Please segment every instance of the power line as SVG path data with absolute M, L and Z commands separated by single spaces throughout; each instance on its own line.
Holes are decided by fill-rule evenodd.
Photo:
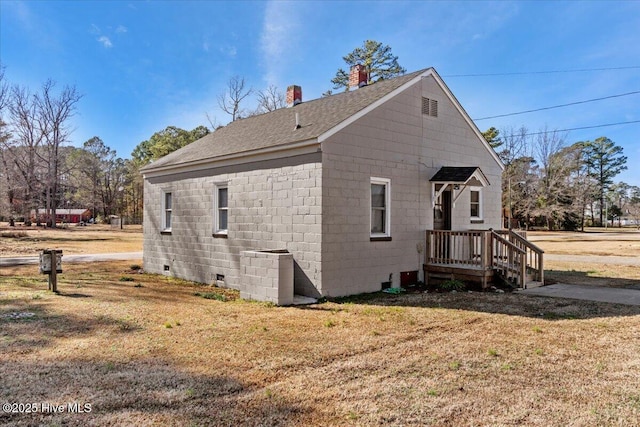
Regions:
M 630 121 L 613 123 L 588 126 L 572 128 L 562 129 L 557 129 L 549 131 L 545 131 L 532 133 L 528 133 L 515 135 L 504 136 L 507 138 L 515 136 L 532 136 L 545 134 L 553 132 L 563 132 L 577 130 L 589 129 L 606 127 L 620 125 L 632 124 L 636 123 L 640 123 L 640 120 L 633 120 L 635 121 Z
M 474 121 L 505 117 L 523 114 L 534 112 L 547 110 L 564 107 L 581 104 L 603 100 L 608 99 L 620 97 L 627 96 L 640 93 L 640 90 L 631 92 L 603 97 L 563 104 L 553 106 L 545 107 L 517 112 L 502 114 L 500 115 L 490 116 L 474 119 Z
M 621 70 L 636 69 L 640 69 L 640 65 L 634 65 L 636 66 L 612 67 L 603 68 L 581 69 L 557 70 L 541 71 L 516 72 L 500 73 L 486 73 L 464 74 L 457 74 L 443 75 L 443 77 L 478 77 L 501 76 L 526 75 L 547 74 L 555 74 L 564 73 L 583 72 L 602 71 Z

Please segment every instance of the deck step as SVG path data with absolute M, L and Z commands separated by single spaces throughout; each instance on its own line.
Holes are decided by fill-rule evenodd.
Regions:
M 525 289 L 529 289 L 536 288 L 544 286 L 544 283 L 539 281 L 528 281 L 525 286 Z

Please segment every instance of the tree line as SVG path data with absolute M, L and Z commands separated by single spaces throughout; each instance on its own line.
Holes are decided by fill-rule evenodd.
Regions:
M 540 226 L 548 229 L 583 230 L 585 226 L 603 226 L 609 221 L 620 225 L 623 216 L 640 222 L 640 187 L 614 181 L 614 177 L 627 168 L 623 149 L 605 136 L 591 140 L 568 143 L 566 133 L 545 129 L 533 133 L 523 126 L 517 129 L 511 128 L 500 131 L 493 127 L 484 132 L 484 137 L 494 148 L 505 165 L 502 181 L 504 215 L 507 226 L 527 228 L 533 226 Z
M 139 170 L 144 165 L 200 138 L 210 131 L 202 125 L 190 132 L 170 126 L 140 143 L 134 150 L 130 159 L 123 159 L 98 136 L 93 137 L 78 147 L 69 146 L 72 129 L 72 121 L 82 96 L 75 86 L 65 86 L 61 88 L 52 80 L 48 80 L 37 90 L 9 83 L 5 78 L 4 68 L 0 66 L 0 221 L 8 221 L 12 226 L 17 220 L 31 226 L 32 221 L 55 228 L 55 209 L 89 209 L 95 221 L 107 221 L 113 216 L 125 216 L 129 222 L 141 223 L 142 219 L 143 199 L 143 185 Z M 45 213 L 39 216 L 38 211 L 43 209 Z

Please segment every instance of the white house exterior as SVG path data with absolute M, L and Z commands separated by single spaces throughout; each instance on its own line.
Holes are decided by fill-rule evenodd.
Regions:
M 422 271 L 425 230 L 435 228 L 459 230 L 501 228 L 501 161 L 434 69 L 430 68 L 385 81 L 230 123 L 225 127 L 145 167 L 144 266 L 147 272 L 163 273 L 203 283 L 222 283 L 227 287 L 242 289 L 246 266 L 241 269 L 241 252 L 260 250 L 286 250 L 293 256 L 295 293 L 313 297 L 346 295 L 380 290 L 384 281 L 399 287 L 401 273 Z M 300 98 L 300 88 L 292 87 L 291 99 Z

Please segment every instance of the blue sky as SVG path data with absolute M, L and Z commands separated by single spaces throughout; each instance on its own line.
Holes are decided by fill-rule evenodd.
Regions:
M 222 125 L 230 120 L 217 106 L 216 96 L 222 92 L 231 76 L 242 75 L 255 90 L 274 84 L 282 89 L 291 84 L 302 85 L 304 100 L 315 99 L 330 87 L 335 71 L 344 65 L 342 57 L 369 38 L 388 44 L 408 72 L 434 66 L 473 119 L 631 92 L 640 90 L 640 1 L 498 2 L 466 1 L 321 2 L 129 1 L 0 1 L 0 6 L 0 57 L 8 81 L 37 89 L 49 77 L 61 85 L 73 83 L 84 96 L 79 104 L 71 144 L 78 145 L 96 135 L 126 159 L 136 145 L 170 124 L 186 129 L 208 124 L 207 113 Z M 493 126 L 500 128 L 526 126 L 532 133 L 543 128 L 563 129 L 640 120 L 640 93 L 576 106 L 476 122 L 481 131 Z M 629 169 L 617 179 L 640 186 L 640 175 L 635 168 L 640 161 L 640 123 L 573 131 L 566 136 L 569 143 L 606 136 L 625 148 Z M 636 67 L 616 70 L 551 73 L 535 72 L 611 68 Z M 507 73 L 525 74 L 474 76 L 467 75 Z M 245 107 L 255 107 L 253 98 Z

